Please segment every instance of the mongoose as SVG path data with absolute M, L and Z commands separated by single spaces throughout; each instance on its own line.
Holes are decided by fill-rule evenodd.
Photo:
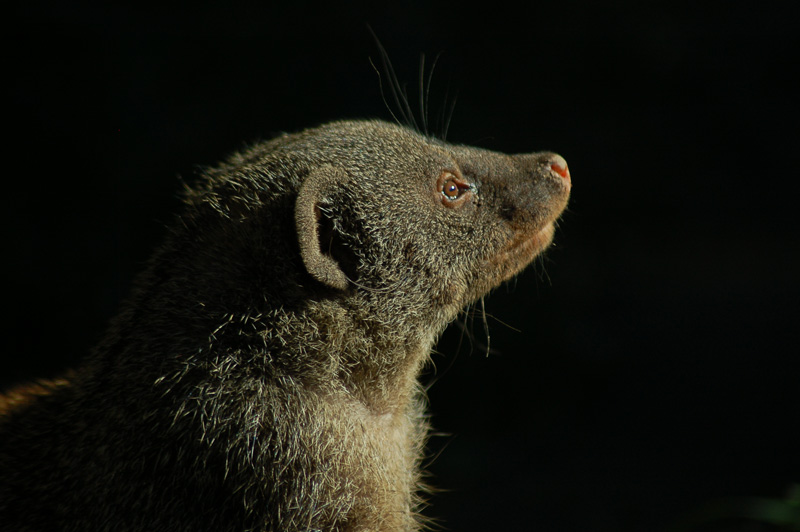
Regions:
M 0 529 L 7 531 L 419 531 L 420 460 L 428 430 L 418 375 L 440 334 L 461 309 L 522 270 L 552 241 L 555 222 L 567 204 L 572 179 L 561 156 L 546 152 L 512 156 L 443 142 L 398 125 L 377 121 L 344 121 L 274 138 L 235 155 L 202 177 L 186 194 L 184 209 L 136 282 L 131 296 L 84 364 L 62 378 L 13 389 L 0 398 Z

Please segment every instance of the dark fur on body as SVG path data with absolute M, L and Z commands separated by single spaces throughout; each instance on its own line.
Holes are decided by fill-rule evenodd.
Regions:
M 334 123 L 262 143 L 228 160 L 188 193 L 185 210 L 136 282 L 135 289 L 105 337 L 82 366 L 60 380 L 21 387 L 0 397 L 0 530 L 216 531 L 419 530 L 420 461 L 427 429 L 417 377 L 439 335 L 461 309 L 524 268 L 551 241 L 554 222 L 565 206 L 571 185 L 562 158 L 548 153 L 513 156 L 443 143 L 395 125 L 374 121 Z M 441 189 L 456 183 L 458 192 L 447 197 Z

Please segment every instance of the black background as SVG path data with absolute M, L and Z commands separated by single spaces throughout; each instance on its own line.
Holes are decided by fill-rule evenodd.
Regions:
M 508 152 L 555 150 L 568 158 L 574 185 L 570 208 L 546 258 L 486 299 L 492 354 L 485 357 L 486 336 L 480 315 L 466 325 L 475 337 L 458 348 L 460 328 L 450 327 L 434 356 L 438 381 L 430 390 L 432 424 L 449 435 L 431 440 L 431 483 L 443 489 L 428 512 L 453 530 L 622 531 L 663 530 L 709 502 L 738 495 L 781 498 L 800 480 L 797 301 L 800 291 L 798 58 L 800 25 L 789 3 L 533 2 L 521 7 L 414 2 L 390 7 L 245 4 L 158 8 L 29 3 L 14 14 L 6 43 L 3 239 L 6 287 L 1 383 L 54 375 L 77 362 L 96 342 L 178 205 L 179 174 L 190 181 L 198 165 L 210 165 L 249 142 L 340 118 L 390 118 L 371 62 L 381 61 L 367 23 L 382 40 L 416 107 L 420 53 L 429 64 L 441 52 L 432 80 L 430 104 L 433 127 L 457 95 L 447 140 Z

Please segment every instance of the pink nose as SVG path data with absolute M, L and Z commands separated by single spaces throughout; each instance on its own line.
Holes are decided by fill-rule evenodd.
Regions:
M 552 162 L 550 166 L 551 169 L 562 177 L 566 179 L 570 179 L 570 176 L 567 164 L 563 159 L 556 162 Z

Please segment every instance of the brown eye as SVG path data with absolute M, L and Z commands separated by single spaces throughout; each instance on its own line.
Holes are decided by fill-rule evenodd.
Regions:
M 442 196 L 443 203 L 447 206 L 456 206 L 456 202 L 461 198 L 472 188 L 470 184 L 449 172 L 443 172 L 438 181 L 438 189 Z
M 462 192 L 457 183 L 454 179 L 448 179 L 443 185 L 442 193 L 449 199 L 454 200 L 460 196 Z

